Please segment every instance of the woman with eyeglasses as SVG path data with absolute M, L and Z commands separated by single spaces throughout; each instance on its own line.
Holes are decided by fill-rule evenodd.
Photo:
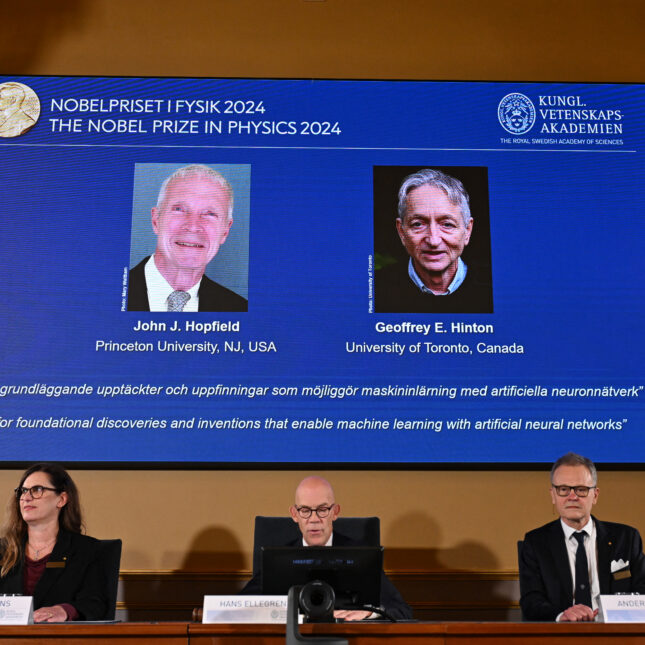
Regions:
M 108 602 L 104 590 L 105 586 L 98 561 L 99 541 L 81 533 L 83 524 L 77 487 L 67 472 L 58 464 L 40 463 L 32 466 L 24 472 L 9 507 L 3 535 L 0 539 L 0 594 L 17 594 L 34 596 L 34 622 L 62 622 L 72 620 L 99 620 L 105 617 Z

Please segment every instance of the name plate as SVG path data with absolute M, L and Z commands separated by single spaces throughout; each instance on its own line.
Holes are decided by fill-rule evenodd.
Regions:
M 606 623 L 626 623 L 630 622 L 645 623 L 645 596 L 628 594 L 626 595 L 599 595 L 599 608 L 600 620 Z
M 235 595 L 218 595 L 216 596 L 204 596 L 203 613 L 203 623 L 277 623 L 286 624 L 287 614 L 287 595 L 249 595 L 245 596 Z
M 22 625 L 33 624 L 33 596 L 0 596 L 0 625 Z

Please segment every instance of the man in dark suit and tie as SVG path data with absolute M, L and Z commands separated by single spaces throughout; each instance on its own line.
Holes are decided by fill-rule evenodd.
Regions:
M 568 453 L 555 462 L 551 471 L 551 498 L 560 519 L 527 533 L 522 546 L 519 561 L 521 599 L 520 603 L 525 620 L 542 621 L 593 621 L 598 613 L 598 595 L 636 592 L 645 594 L 645 561 L 640 533 L 628 525 L 600 521 L 591 515 L 592 506 L 596 504 L 599 494 L 596 469 L 592 461 L 574 453 Z
M 154 255 L 145 258 L 129 271 L 128 311 L 148 311 L 195 312 L 200 311 L 247 312 L 247 300 L 205 276 L 206 267 L 226 240 L 233 222 L 233 190 L 229 182 L 219 173 L 208 166 L 196 164 L 177 169 L 162 185 L 156 205 L 151 211 L 151 225 L 158 239 Z
M 340 512 L 340 505 L 335 502 L 334 492 L 330 483 L 322 477 L 310 476 L 301 481 L 296 490 L 295 504 L 290 507 L 290 516 L 298 525 L 303 538 L 284 546 L 363 546 L 350 538 L 333 530 L 333 524 Z M 400 594 L 383 572 L 381 578 L 381 607 L 394 619 L 412 619 L 412 611 Z M 334 617 L 350 621 L 362 620 L 373 617 L 370 611 L 342 610 L 335 610 Z M 261 594 L 261 573 L 258 572 L 249 582 L 241 592 L 245 594 Z

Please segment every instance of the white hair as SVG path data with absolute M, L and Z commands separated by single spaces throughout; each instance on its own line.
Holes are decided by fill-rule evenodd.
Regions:
M 209 180 L 225 189 L 228 197 L 228 221 L 232 219 L 234 196 L 231 184 L 218 172 L 209 166 L 201 164 L 192 164 L 178 169 L 164 181 L 160 189 L 157 201 L 157 208 L 161 208 L 165 200 L 168 187 L 171 182 L 177 179 L 192 178 L 201 178 Z
M 398 215 L 403 222 L 405 217 L 407 206 L 407 196 L 412 190 L 420 187 L 426 185 L 437 187 L 444 191 L 449 201 L 455 206 L 459 206 L 465 227 L 468 227 L 471 217 L 469 202 L 469 197 L 461 181 L 438 170 L 432 169 L 423 169 L 406 177 L 403 182 L 399 190 L 398 201 Z

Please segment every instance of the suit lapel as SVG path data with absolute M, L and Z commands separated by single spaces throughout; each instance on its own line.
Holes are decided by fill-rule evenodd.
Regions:
M 612 535 L 609 534 L 605 525 L 593 517 L 596 529 L 596 542 L 598 557 L 598 572 L 600 591 L 603 594 L 611 593 L 611 576 L 610 565 L 614 551 L 615 541 Z
M 24 594 L 23 581 L 23 559 L 19 559 L 16 565 L 8 573 L 3 582 L 3 593 L 12 594 Z
M 145 277 L 145 265 L 151 256 L 147 256 L 137 265 L 131 271 L 128 286 L 128 310 L 133 311 L 150 311 L 147 289 L 147 285 Z
M 48 592 L 54 584 L 65 571 L 65 567 L 46 567 L 42 576 L 36 585 L 34 592 L 34 605 L 37 607 L 43 605 Z M 64 562 L 67 566 L 70 557 L 71 549 L 71 535 L 64 531 L 60 531 L 58 538 L 47 564 Z
M 554 571 L 558 573 L 558 578 L 561 584 L 561 592 L 567 604 L 566 606 L 570 606 L 573 598 L 573 582 L 564 533 L 560 520 L 556 520 L 552 525 L 550 540 L 551 551 L 554 562 Z
M 200 282 L 200 286 L 198 290 L 198 311 L 201 312 L 206 310 L 202 307 L 206 306 L 207 295 L 205 292 L 205 281 L 203 275 Z

